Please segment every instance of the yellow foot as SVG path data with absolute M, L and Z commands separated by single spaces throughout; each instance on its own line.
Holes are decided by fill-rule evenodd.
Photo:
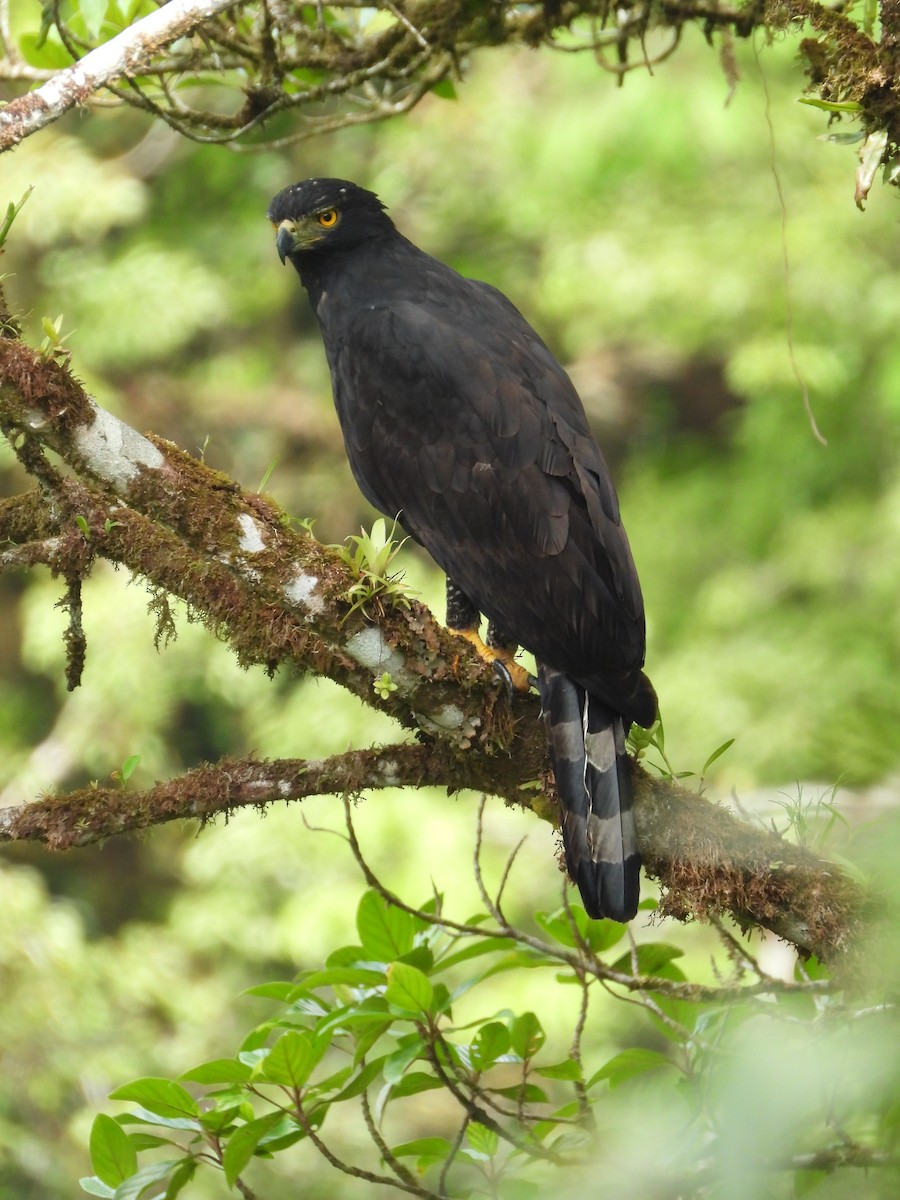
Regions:
M 482 640 L 477 629 L 453 629 L 452 632 L 464 638 L 471 644 L 482 659 L 491 664 L 499 664 L 513 689 L 518 692 L 527 693 L 531 689 L 533 680 L 525 668 L 515 661 L 515 651 L 508 649 L 498 649 L 487 646 Z

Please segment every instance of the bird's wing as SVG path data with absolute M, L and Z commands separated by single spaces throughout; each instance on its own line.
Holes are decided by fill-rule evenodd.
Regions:
M 383 512 L 400 516 L 404 525 L 487 616 L 545 662 L 583 677 L 596 671 L 631 674 L 642 665 L 644 633 L 641 593 L 609 474 L 570 381 L 543 343 L 512 305 L 492 289 L 471 285 L 428 296 L 423 302 L 397 301 L 359 310 L 332 345 L 330 354 L 337 406 L 351 464 L 363 492 Z

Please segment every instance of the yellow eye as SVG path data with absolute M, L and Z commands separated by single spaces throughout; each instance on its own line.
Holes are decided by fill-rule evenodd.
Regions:
M 338 218 L 338 212 L 334 209 L 328 209 L 319 213 L 317 216 L 318 223 L 325 228 L 332 228 L 337 224 Z

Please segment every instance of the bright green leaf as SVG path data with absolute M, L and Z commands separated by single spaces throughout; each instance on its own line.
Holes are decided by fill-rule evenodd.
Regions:
M 297 983 L 282 981 L 273 981 L 245 989 L 241 994 L 274 999 L 284 1002 L 288 1002 L 296 991 L 298 987 Z
M 311 1040 L 308 1034 L 297 1031 L 291 1031 L 282 1035 L 275 1043 L 267 1057 L 262 1061 L 260 1076 L 267 1081 L 291 1087 L 299 1088 L 306 1082 L 316 1061 Z
M 574 1081 L 582 1078 L 581 1066 L 573 1060 L 569 1059 L 557 1064 L 535 1068 L 535 1073 L 544 1078 Z
M 483 1025 L 473 1040 L 471 1047 L 471 1059 L 473 1068 L 483 1071 L 493 1064 L 496 1060 L 509 1051 L 511 1043 L 509 1029 L 503 1022 L 494 1021 Z
M 114 1194 L 114 1200 L 137 1200 L 145 1190 L 152 1185 L 160 1182 L 168 1177 L 172 1171 L 182 1163 L 183 1159 L 179 1158 L 145 1166 L 120 1184 Z
M 825 100 L 815 97 L 800 97 L 797 102 L 807 105 L 829 112 L 844 113 L 853 113 L 862 111 L 862 105 L 854 101 L 838 102 Z
M 93 1176 L 91 1177 L 84 1177 L 79 1180 L 79 1185 L 83 1191 L 91 1195 L 101 1197 L 105 1200 L 112 1200 L 115 1194 L 114 1189 L 102 1182 L 99 1178 Z
M 384 995 L 389 1004 L 405 1011 L 420 1013 L 429 1011 L 433 998 L 433 987 L 428 978 L 416 968 L 400 962 L 393 962 L 387 972 L 388 984 Z
M 636 951 L 637 964 L 636 969 L 638 973 L 651 976 L 656 975 L 674 959 L 682 957 L 684 952 L 680 949 L 669 944 L 648 942 L 638 945 Z M 634 967 L 632 954 L 629 952 L 618 959 L 613 965 L 613 970 L 630 973 Z
M 639 1075 L 674 1066 L 667 1056 L 656 1051 L 640 1048 L 632 1048 L 617 1054 L 592 1076 L 588 1083 L 588 1089 L 603 1079 L 608 1079 L 610 1088 L 616 1087 L 629 1079 Z
M 102 1113 L 95 1116 L 90 1135 L 90 1155 L 93 1169 L 102 1182 L 114 1188 L 137 1171 L 137 1152 L 120 1124 L 108 1115 Z
M 88 37 L 93 41 L 98 40 L 109 5 L 109 0 L 80 0 L 78 8 L 83 20 Z
M 434 1076 L 423 1072 L 407 1072 L 399 1082 L 392 1086 L 390 1092 L 390 1098 L 399 1098 L 417 1094 L 425 1091 L 438 1089 L 443 1087 L 442 1082 Z
M 472 1121 L 466 1129 L 466 1138 L 470 1146 L 476 1151 L 484 1155 L 488 1158 L 492 1158 L 496 1154 L 498 1147 L 498 1136 L 496 1132 L 479 1123 Z
M 396 907 L 387 903 L 381 895 L 373 890 L 368 890 L 361 899 L 357 911 L 357 929 L 366 955 L 378 961 L 389 962 L 401 957 L 412 949 L 415 931 L 415 925 L 411 915 Z
M 417 1033 L 401 1042 L 400 1046 L 384 1060 L 383 1073 L 385 1081 L 392 1084 L 398 1082 L 403 1076 L 413 1061 L 423 1052 L 425 1044 L 423 1039 Z
M 283 1120 L 283 1113 L 273 1112 L 238 1128 L 229 1138 L 223 1154 L 223 1168 L 228 1186 L 234 1187 L 235 1182 L 254 1154 L 262 1138 Z
M 193 1178 L 197 1168 L 197 1161 L 192 1156 L 183 1160 L 181 1164 L 174 1170 L 170 1178 L 163 1200 L 174 1200 Z
M 700 775 L 705 775 L 709 767 L 719 759 L 735 742 L 735 738 L 733 737 L 728 739 L 713 751 L 704 764 Z
M 251 1074 L 251 1067 L 235 1059 L 218 1059 L 201 1064 L 179 1076 L 181 1080 L 209 1085 L 224 1083 L 234 1083 L 238 1084 L 247 1082 Z
M 109 1094 L 110 1099 L 134 1102 L 158 1116 L 176 1118 L 199 1115 L 198 1105 L 191 1095 L 177 1083 L 163 1078 L 145 1077 L 118 1088 Z
M 545 1034 L 537 1017 L 533 1012 L 525 1012 L 515 1018 L 510 1029 L 510 1040 L 512 1050 L 523 1060 L 530 1060 L 543 1044 L 545 1040 Z
M 451 1143 L 446 1139 L 439 1137 L 423 1137 L 391 1147 L 392 1154 L 397 1157 L 422 1156 L 438 1159 L 446 1158 L 451 1149 Z

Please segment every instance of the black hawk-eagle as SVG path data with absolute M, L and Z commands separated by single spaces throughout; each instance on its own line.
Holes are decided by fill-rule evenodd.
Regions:
M 649 727 L 656 717 L 656 696 L 644 673 L 645 623 L 640 586 L 608 470 L 571 381 L 528 322 L 505 296 L 486 283 L 468 279 L 416 247 L 398 232 L 377 196 L 348 181 L 319 177 L 288 186 L 274 198 L 266 215 L 276 228 L 276 251 L 295 266 L 318 320 L 332 377 L 334 399 L 352 471 L 367 501 L 389 517 L 396 517 L 447 574 L 447 624 L 504 667 L 516 686 L 528 687 L 528 676 L 512 659 L 519 645 L 533 653 L 559 798 L 566 860 L 590 917 L 633 918 L 638 905 L 640 860 L 624 736 L 632 722 Z M 489 619 L 486 647 L 478 636 L 481 613 Z

